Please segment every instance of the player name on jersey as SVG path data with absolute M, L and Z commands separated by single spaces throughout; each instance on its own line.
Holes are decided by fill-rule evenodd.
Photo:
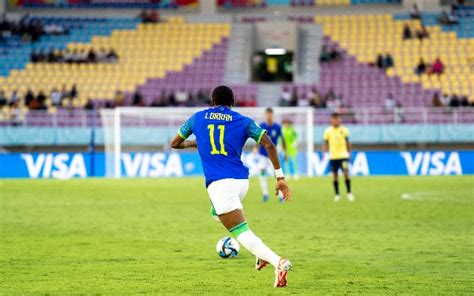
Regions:
M 206 112 L 205 115 L 205 119 L 212 120 L 228 121 L 232 121 L 232 115 L 220 113 L 216 113 L 212 112 L 210 113 Z

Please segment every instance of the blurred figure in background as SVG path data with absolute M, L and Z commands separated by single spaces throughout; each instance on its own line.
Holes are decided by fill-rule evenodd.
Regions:
M 417 4 L 415 3 L 414 3 L 410 12 L 410 17 L 413 19 L 421 19 L 421 11 L 419 9 Z
M 295 180 L 299 179 L 298 167 L 297 163 L 298 145 L 298 136 L 296 131 L 293 126 L 292 122 L 288 119 L 284 119 L 282 123 L 283 123 L 282 132 L 282 136 L 286 144 L 286 159 L 284 160 L 284 164 L 285 172 L 290 180 L 294 176 Z
M 187 105 L 189 101 L 189 93 L 184 89 L 180 90 L 176 90 L 175 94 L 174 95 L 176 102 L 178 105 L 183 106 Z
M 442 101 L 441 100 L 440 96 L 438 92 L 435 92 L 432 99 L 432 106 L 435 107 L 442 107 L 443 105 Z
M 57 90 L 59 89 L 54 88 L 53 89 L 50 94 L 51 101 L 53 106 L 57 107 L 61 106 L 62 100 L 62 95 L 60 91 Z
M 7 103 L 7 99 L 5 95 L 5 92 L 2 90 L 0 90 L 0 108 L 6 105 Z
M 122 91 L 118 90 L 119 91 L 116 91 L 114 98 L 114 104 L 112 104 L 116 107 L 124 106 L 125 98 L 125 96 Z
M 457 107 L 461 106 L 461 102 L 459 98 L 456 94 L 453 94 L 451 97 L 449 105 L 451 107 Z
M 384 111 L 387 112 L 393 112 L 394 109 L 396 105 L 396 102 L 394 98 L 392 93 L 389 93 L 387 97 L 384 102 Z
M 323 45 L 321 49 L 320 56 L 319 58 L 320 62 L 324 63 L 325 62 L 329 62 L 330 58 L 330 54 L 328 49 L 327 46 L 328 45 Z
M 431 67 L 430 74 L 435 74 L 439 75 L 443 74 L 445 69 L 445 65 L 444 64 L 440 58 L 441 57 L 437 57 L 435 61 L 434 62 Z
M 18 92 L 15 88 L 12 93 L 8 101 L 8 105 L 12 106 L 14 104 L 18 104 L 19 102 L 19 97 Z
M 78 95 L 77 85 L 75 84 L 73 84 L 73 85 L 70 92 L 70 97 L 72 100 L 76 98 Z
M 387 52 L 384 58 L 384 68 L 385 70 L 389 68 L 394 67 L 394 60 L 392 55 L 390 54 L 392 53 Z
M 38 109 L 41 110 L 47 110 L 46 101 L 47 98 L 43 90 L 40 90 L 37 97 L 36 98 L 38 102 L 39 106 Z
M 280 96 L 280 106 L 288 106 L 290 105 L 291 97 L 292 95 L 288 86 L 284 86 L 283 89 L 283 90 Z
M 407 24 L 409 23 L 405 23 L 403 29 L 403 34 L 402 36 L 403 40 L 411 39 L 413 36 L 410 26 Z
M 88 99 L 85 105 L 84 104 L 84 109 L 90 111 L 95 109 L 94 103 L 93 102 L 91 98 L 88 98 Z
M 132 106 L 141 107 L 145 106 L 142 95 L 137 91 L 133 95 Z
M 265 129 L 269 138 L 274 145 L 277 146 L 280 139 L 281 140 L 284 156 L 286 159 L 286 144 L 282 134 L 281 126 L 274 121 L 273 110 L 274 109 L 268 108 L 265 111 L 265 121 L 260 124 L 261 128 Z M 271 166 L 271 163 L 266 150 L 263 146 L 259 145 L 259 161 L 258 166 L 260 171 L 259 178 L 260 187 L 262 191 L 262 201 L 266 203 L 269 199 L 269 193 L 268 189 L 267 178 L 266 178 Z M 283 196 L 279 195 L 279 201 L 282 202 L 282 197 Z
M 403 123 L 405 120 L 405 118 L 403 106 L 400 100 L 398 100 L 395 107 L 394 112 L 394 122 L 397 123 Z
M 415 73 L 420 76 L 426 72 L 426 65 L 423 59 L 424 58 L 420 58 L 417 66 L 415 70 Z
M 344 176 L 348 200 L 352 202 L 355 200 L 351 190 L 351 182 L 349 172 L 349 164 L 351 156 L 351 145 L 349 141 L 349 130 L 340 124 L 340 117 L 338 113 L 333 113 L 331 116 L 331 125 L 324 132 L 323 138 L 324 142 L 322 146 L 322 151 L 323 157 L 327 157 L 327 153 L 329 153 L 330 164 L 330 168 L 333 178 L 333 185 L 335 194 L 334 201 L 337 202 L 340 200 L 339 189 L 338 174 L 339 170 L 342 170 Z
M 88 53 L 87 55 L 87 59 L 88 63 L 96 63 L 97 61 L 97 55 L 94 49 L 92 48 L 91 48 Z
M 116 63 L 118 59 L 118 54 L 116 53 L 114 49 L 111 49 L 108 53 L 106 57 L 106 61 L 109 63 Z
M 25 93 L 24 102 L 25 106 L 28 106 L 29 107 L 31 101 L 33 101 L 34 97 L 34 95 L 31 89 L 28 89 L 26 95 Z
M 22 116 L 21 111 L 18 105 L 18 102 L 14 102 L 16 103 L 11 104 L 9 112 L 10 112 L 9 116 L 10 118 L 10 122 L 12 126 L 17 126 L 21 124 L 22 120 Z
M 289 106 L 294 107 L 298 105 L 298 92 L 296 88 L 297 87 L 293 88 L 291 98 L 289 104 Z
M 159 23 L 160 21 L 160 16 L 156 9 L 152 9 L 149 15 L 150 22 L 153 23 Z
M 421 28 L 416 33 L 417 36 L 420 41 L 423 41 L 423 39 L 428 38 L 430 37 L 429 32 L 426 27 L 422 24 L 421 23 Z
M 444 106 L 448 106 L 450 102 L 450 98 L 448 94 L 446 93 L 445 92 L 441 98 L 441 102 L 443 105 Z

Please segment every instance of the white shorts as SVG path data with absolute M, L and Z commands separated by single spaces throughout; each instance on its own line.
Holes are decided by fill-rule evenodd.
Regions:
M 230 212 L 234 210 L 243 208 L 242 201 L 247 193 L 249 186 L 249 179 L 223 179 L 221 180 L 215 181 L 210 184 L 207 189 L 212 205 L 216 211 L 217 215 L 221 215 Z
M 272 175 L 273 171 L 273 166 L 269 158 L 269 157 L 259 154 L 258 161 L 258 166 L 260 171 L 265 171 L 268 175 Z

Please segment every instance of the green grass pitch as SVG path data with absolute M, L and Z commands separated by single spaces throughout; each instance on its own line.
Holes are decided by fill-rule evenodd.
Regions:
M 220 259 L 215 251 L 216 241 L 229 234 L 208 215 L 209 204 L 202 178 L 171 179 L 139 179 L 117 180 L 96 179 L 64 181 L 56 180 L 0 180 L 0 294 L 89 293 L 133 294 L 138 293 L 161 294 L 225 294 L 248 295 L 291 294 L 468 294 L 474 293 L 474 218 L 474 177 L 364 177 L 352 178 L 357 201 L 352 204 L 345 200 L 333 203 L 330 179 L 325 177 L 290 182 L 294 195 L 292 202 L 281 205 L 274 199 L 264 205 L 261 201 L 257 182 L 252 179 L 250 191 L 244 203 L 246 217 L 252 230 L 278 253 L 292 260 L 294 268 L 289 274 L 289 287 L 279 290 L 273 288 L 273 269 L 269 268 L 260 272 L 253 269 L 254 257 L 243 248 L 236 259 Z

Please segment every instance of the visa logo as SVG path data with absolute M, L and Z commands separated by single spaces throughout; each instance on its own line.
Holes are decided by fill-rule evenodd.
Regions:
M 136 153 L 132 154 L 122 154 L 122 165 L 125 176 L 130 177 L 166 177 L 175 176 L 180 177 L 184 175 L 181 159 L 178 153 L 173 153 L 169 154 L 161 153 Z
M 409 175 L 463 175 L 460 159 L 458 152 L 452 152 L 448 153 L 439 151 L 437 152 L 418 152 L 413 154 L 409 152 L 401 152 L 400 155 L 405 161 L 407 171 Z
M 82 154 L 74 154 L 61 153 L 57 154 L 38 154 L 35 160 L 32 154 L 22 154 L 21 157 L 24 161 L 30 178 L 49 178 L 68 179 L 74 177 L 87 177 L 87 172 L 83 156 Z

